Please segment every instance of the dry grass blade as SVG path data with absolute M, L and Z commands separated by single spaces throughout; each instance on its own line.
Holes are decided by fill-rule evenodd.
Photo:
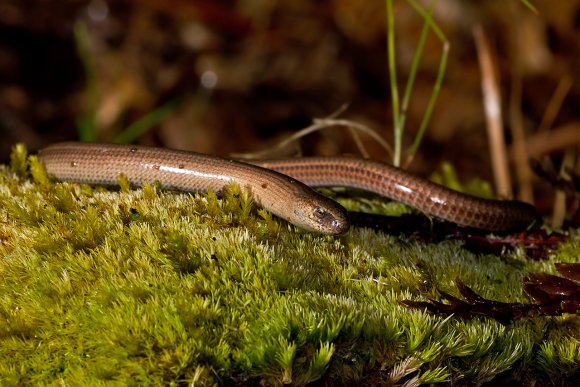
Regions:
M 234 157 L 244 159 L 255 159 L 268 158 L 275 154 L 280 150 L 283 149 L 296 142 L 307 135 L 330 127 L 339 126 L 348 127 L 352 132 L 352 130 L 367 134 L 383 147 L 388 155 L 392 156 L 392 150 L 389 144 L 374 130 L 369 127 L 359 123 L 344 119 L 324 118 L 322 119 L 315 119 L 313 124 L 293 134 L 269 149 L 262 151 L 247 153 L 236 153 L 231 155 Z M 361 153 L 366 154 L 365 150 L 361 148 Z
M 496 70 L 493 64 L 493 59 L 491 49 L 482 28 L 478 25 L 473 29 L 482 75 L 482 88 L 489 140 L 490 144 L 491 159 L 494 175 L 496 189 L 498 196 L 507 199 L 511 199 L 513 195 L 511 188 L 511 181 L 507 159 L 507 153 L 504 138 L 501 108 L 501 99 L 499 90 Z

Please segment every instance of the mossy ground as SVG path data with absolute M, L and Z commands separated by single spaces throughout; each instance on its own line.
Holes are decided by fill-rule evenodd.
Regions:
M 220 201 L 214 194 L 196 195 L 163 192 L 150 185 L 138 190 L 105 191 L 72 184 L 49 184 L 37 162 L 32 162 L 34 179 L 26 178 L 25 152 L 21 149 L 14 154 L 12 166 L 0 168 L 0 384 L 119 385 L 303 384 L 315 381 L 330 384 L 450 383 L 473 386 L 498 376 L 504 380 L 571 383 L 580 371 L 580 316 L 574 315 L 520 320 L 508 326 L 483 318 L 467 321 L 436 316 L 401 306 L 399 300 L 437 298 L 439 288 L 457 296 L 453 281 L 458 277 L 484 297 L 505 301 L 531 302 L 522 291 L 521 280 L 528 272 L 544 271 L 555 274 L 554 262 L 579 262 L 580 241 L 577 233 L 546 261 L 532 262 L 517 252 L 502 257 L 471 254 L 454 241 L 433 245 L 356 228 L 337 238 L 304 232 L 255 209 L 248 197 L 231 186 Z

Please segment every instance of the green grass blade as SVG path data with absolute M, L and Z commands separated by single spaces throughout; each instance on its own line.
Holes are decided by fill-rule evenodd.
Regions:
M 437 76 L 427 107 L 416 136 L 411 146 L 408 151 L 408 160 L 412 159 L 416 153 L 423 138 L 432 114 L 441 86 L 445 74 L 447 63 L 450 44 L 445 35 L 435 22 L 432 19 L 432 7 L 435 3 L 432 3 L 429 12 L 425 11 L 415 0 L 408 0 L 409 4 L 425 19 L 425 24 L 430 26 L 435 34 L 443 44 L 443 51 L 439 65 Z
M 96 114 L 100 93 L 99 86 L 97 81 L 96 68 L 90 46 L 90 39 L 86 25 L 81 22 L 77 22 L 74 26 L 74 35 L 77 51 L 82 63 L 86 75 L 87 89 L 87 110 L 85 114 L 80 117 L 77 123 L 77 132 L 81 141 L 96 141 Z
M 167 117 L 171 115 L 179 105 L 182 99 L 178 98 L 173 100 L 172 100 L 148 113 L 133 123 L 120 133 L 114 138 L 114 143 L 131 143 L 160 123 L 164 121 Z
M 394 149 L 393 164 L 397 166 L 400 165 L 402 141 L 403 129 L 400 125 L 400 112 L 399 93 L 397 83 L 397 78 L 395 58 L 395 42 L 394 19 L 393 7 L 392 0 L 386 0 L 387 24 L 387 35 L 388 65 L 391 88 L 392 106 L 394 139 Z
M 425 44 L 432 21 L 432 14 L 435 2 L 435 0 L 431 0 L 429 11 L 426 16 L 424 24 L 421 33 L 417 49 L 416 49 L 407 83 L 405 90 L 401 110 L 400 123 L 401 131 L 404 131 L 407 113 L 414 82 L 415 81 Z

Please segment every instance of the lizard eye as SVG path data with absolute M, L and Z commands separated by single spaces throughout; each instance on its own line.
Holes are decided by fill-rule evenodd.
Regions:
M 327 213 L 323 208 L 319 207 L 315 207 L 313 210 L 313 214 L 315 218 L 320 219 L 324 219 L 327 214 Z

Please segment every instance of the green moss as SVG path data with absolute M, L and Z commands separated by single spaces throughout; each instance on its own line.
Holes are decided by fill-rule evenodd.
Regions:
M 468 385 L 485 382 L 501 374 L 524 375 L 531 381 L 565 381 L 580 372 L 579 318 L 573 315 L 522 320 L 506 327 L 484 318 L 467 321 L 431 315 L 399 305 L 400 300 L 438 297 L 437 288 L 458 295 L 453 281 L 458 277 L 483 296 L 503 301 L 530 302 L 521 289 L 521 278 L 533 270 L 555 273 L 554 262 L 578 262 L 578 235 L 543 262 L 529 261 L 517 253 L 502 257 L 469 254 L 456 241 L 430 245 L 357 228 L 340 237 L 319 236 L 299 230 L 253 206 L 249 196 L 230 186 L 219 201 L 215 194 L 199 195 L 162 192 L 153 184 L 138 190 L 107 191 L 74 184 L 48 182 L 41 164 L 17 147 L 10 167 L 0 168 L 0 385 L 65 383 L 71 385 L 150 385 L 258 383 L 303 385 L 313 381 L 378 384 L 451 382 Z M 372 207 L 372 201 L 349 201 L 350 206 Z M 34 184 L 27 176 L 30 169 Z

